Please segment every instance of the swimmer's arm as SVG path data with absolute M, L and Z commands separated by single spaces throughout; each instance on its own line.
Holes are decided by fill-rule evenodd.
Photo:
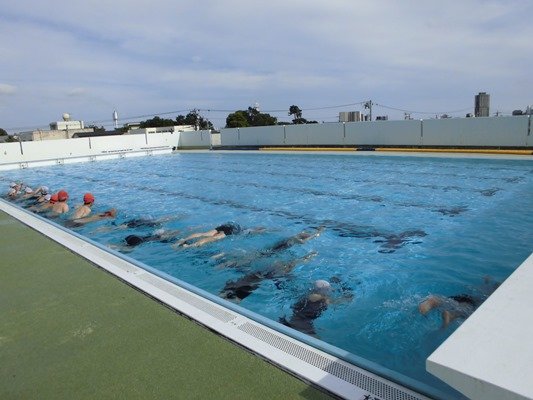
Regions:
M 210 237 L 206 237 L 197 241 L 190 245 L 190 247 L 199 247 L 209 243 L 217 241 L 222 239 L 226 236 L 223 232 L 220 233 Z
M 114 216 L 107 213 L 104 213 L 100 214 L 87 217 L 76 219 L 72 221 L 78 224 L 84 224 L 88 223 L 102 220 L 108 218 L 114 218 Z
M 212 230 L 205 232 L 201 232 L 192 234 L 187 237 L 181 240 L 185 241 L 184 242 L 191 239 L 202 237 L 207 237 L 216 235 L 218 231 L 217 231 L 213 229 L 214 230 Z

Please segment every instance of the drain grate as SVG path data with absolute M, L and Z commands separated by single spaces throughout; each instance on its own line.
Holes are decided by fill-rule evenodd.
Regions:
M 420 400 L 422 397 L 415 396 L 385 382 L 363 373 L 363 371 L 337 361 L 329 359 L 316 352 L 310 350 L 275 334 L 254 324 L 247 322 L 240 326 L 239 329 L 256 338 L 276 348 L 324 371 L 355 386 L 367 391 L 383 399 L 406 400 Z
M 208 302 L 192 295 L 188 293 L 184 290 L 170 283 L 164 281 L 151 274 L 144 274 L 140 277 L 146 282 L 187 303 L 221 321 L 226 323 L 232 321 L 238 317 L 235 314 L 225 311 L 219 307 L 213 306 Z

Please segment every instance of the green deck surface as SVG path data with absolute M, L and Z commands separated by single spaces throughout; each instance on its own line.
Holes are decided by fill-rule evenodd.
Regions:
M 172 311 L 4 213 L 0 213 L 0 399 L 281 399 L 326 399 L 330 397 L 223 338 Z

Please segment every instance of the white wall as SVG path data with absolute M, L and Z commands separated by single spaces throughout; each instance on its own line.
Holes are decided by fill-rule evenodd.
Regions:
M 239 144 L 240 129 L 247 129 L 245 128 L 231 128 L 229 129 L 222 129 L 220 133 L 220 140 L 221 146 L 227 147 L 238 146 Z
M 316 145 L 327 145 L 329 144 L 344 145 L 344 128 L 342 123 L 327 123 L 325 124 L 286 125 L 285 130 L 286 136 L 285 145 L 307 145 L 311 146 Z
M 68 139 L 49 141 L 41 141 L 14 143 L 0 143 L 0 169 L 23 168 L 31 166 L 49 165 L 57 163 L 80 162 L 106 158 L 127 157 L 137 155 L 145 155 L 163 152 L 169 152 L 178 145 L 180 133 L 157 133 L 148 135 L 124 135 Z
M 364 122 L 353 122 L 345 124 L 346 136 L 345 145 L 398 146 L 404 145 L 415 146 L 421 145 L 421 121 L 411 120 L 406 120 L 402 121 L 386 121 Z
M 378 121 L 368 122 L 332 123 L 225 129 L 221 129 L 221 147 L 293 146 L 428 146 L 514 147 L 533 146 L 533 134 L 528 135 L 529 116 L 514 116 L 511 117 L 461 118 L 430 120 Z
M 202 130 L 198 131 L 188 131 L 179 133 L 180 137 L 179 136 L 178 148 L 210 148 L 211 144 L 211 134 L 209 130 Z
M 423 120 L 423 145 L 428 146 L 527 146 L 527 134 L 528 116 L 511 116 L 509 117 L 486 117 L 454 119 Z
M 12 163 L 17 162 L 21 160 L 21 146 L 18 142 L 16 143 L 0 143 L 0 164 Z

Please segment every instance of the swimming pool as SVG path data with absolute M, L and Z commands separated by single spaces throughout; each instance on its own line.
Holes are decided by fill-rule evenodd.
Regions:
M 345 291 L 346 301 L 331 306 L 314 321 L 314 329 L 321 340 L 410 377 L 442 388 L 440 383 L 424 371 L 424 360 L 461 322 L 456 320 L 446 329 L 441 329 L 441 314 L 435 311 L 424 317 L 418 313 L 418 303 L 431 293 L 450 295 L 480 293 L 485 275 L 500 283 L 532 252 L 533 166 L 525 161 L 404 157 L 356 157 L 348 155 L 216 154 L 185 154 L 51 167 L 2 173 L 4 181 L 21 179 L 32 185 L 45 184 L 55 189 L 66 188 L 71 195 L 71 206 L 79 201 L 87 190 L 96 195 L 96 211 L 114 207 L 119 209 L 118 222 L 140 217 L 173 217 L 162 225 L 166 229 L 179 229 L 181 238 L 193 232 L 207 230 L 228 221 L 235 221 L 245 228 L 266 227 L 263 233 L 233 236 L 200 248 L 172 249 L 168 243 L 151 242 L 134 248 L 128 255 L 214 294 L 219 294 L 230 280 L 235 282 L 250 273 L 267 270 L 274 265 L 290 265 L 288 274 L 263 275 L 254 291 L 240 302 L 241 306 L 277 321 L 282 317 L 290 318 L 293 306 L 314 281 L 321 278 L 331 281 L 337 292 Z M 102 243 L 119 245 L 128 234 L 149 235 L 155 228 L 101 231 L 102 222 L 76 229 L 82 234 Z M 277 252 L 266 252 L 274 244 L 303 230 L 311 232 L 319 226 L 326 227 L 319 237 Z M 227 255 L 216 259 L 210 258 L 223 252 Z

